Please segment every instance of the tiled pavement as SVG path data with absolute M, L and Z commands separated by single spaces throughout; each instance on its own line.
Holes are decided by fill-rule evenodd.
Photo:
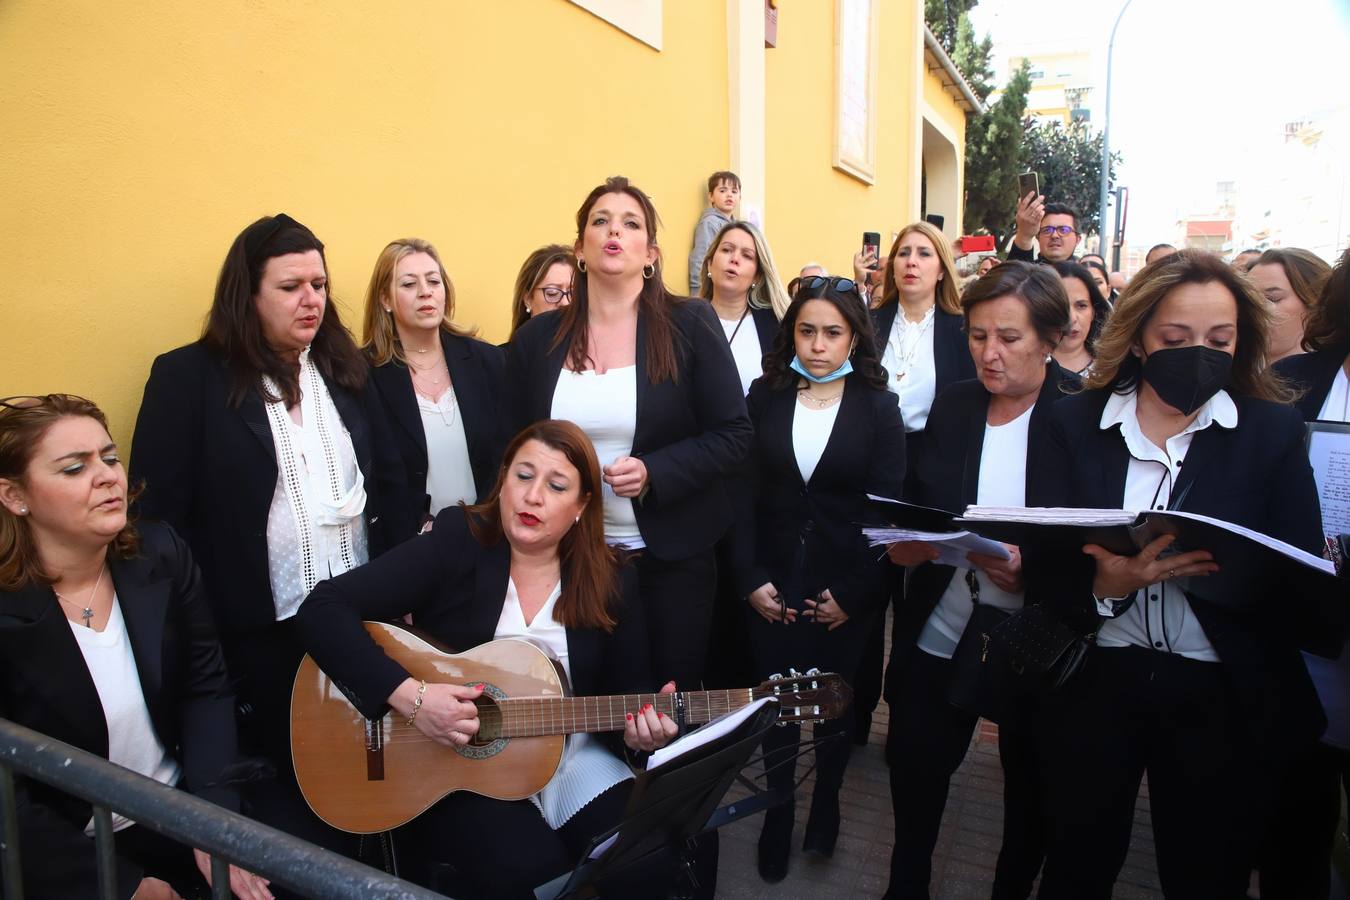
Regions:
M 870 744 L 854 749 L 841 795 L 842 823 L 834 858 L 823 862 L 801 855 L 800 843 L 809 807 L 812 778 L 798 792 L 796 825 L 789 875 L 784 881 L 771 886 L 760 879 L 756 867 L 756 845 L 763 815 L 751 816 L 721 829 L 721 856 L 717 896 L 726 900 L 833 900 L 837 898 L 879 898 L 884 893 L 888 877 L 893 827 L 887 771 L 882 751 L 888 721 L 884 701 L 874 718 Z M 954 779 L 933 862 L 932 899 L 989 898 L 1002 827 L 1002 776 L 993 729 L 981 729 Z M 1145 789 L 1141 791 L 1130 852 L 1113 896 L 1122 900 L 1160 898 Z M 728 793 L 728 801 L 748 793 L 738 784 Z M 801 760 L 798 772 L 805 770 L 806 760 Z
M 886 891 L 893 827 L 887 771 L 882 751 L 887 725 L 887 707 L 883 701 L 876 712 L 869 746 L 854 749 L 841 795 L 842 824 L 834 858 L 823 862 L 801 855 L 800 844 L 809 808 L 811 779 L 798 791 L 796 824 L 789 876 L 777 885 L 764 884 L 756 871 L 756 845 L 763 815 L 751 816 L 721 829 L 721 855 L 717 896 L 726 900 L 833 900 L 837 898 L 879 898 Z M 989 898 L 1002 828 L 1002 775 L 993 728 L 981 728 L 954 779 L 933 862 L 932 898 Z M 1130 852 L 1113 896 L 1122 900 L 1160 898 L 1145 788 L 1141 791 Z M 729 801 L 748 793 L 738 784 L 728 794 Z M 798 772 L 805 770 L 806 760 L 801 760 Z

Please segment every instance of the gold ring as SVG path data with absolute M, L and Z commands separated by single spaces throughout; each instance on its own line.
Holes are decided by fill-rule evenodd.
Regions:
M 1175 569 L 1169 569 L 1167 576 L 1169 580 L 1175 578 Z

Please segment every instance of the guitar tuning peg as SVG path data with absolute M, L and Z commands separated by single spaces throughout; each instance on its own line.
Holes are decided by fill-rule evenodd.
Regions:
M 789 678 L 797 678 L 802 675 L 794 668 L 790 667 L 788 673 Z
M 769 680 L 773 681 L 782 680 L 784 676 L 780 673 L 774 673 L 769 676 Z
M 813 677 L 817 676 L 821 674 L 820 670 L 816 666 L 811 668 L 804 674 L 808 677 Z

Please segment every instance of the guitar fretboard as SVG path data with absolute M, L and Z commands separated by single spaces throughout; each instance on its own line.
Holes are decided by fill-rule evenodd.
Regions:
M 753 689 L 739 689 L 672 693 L 550 698 L 520 698 L 500 700 L 495 703 L 501 717 L 501 737 L 510 738 L 587 732 L 596 733 L 624 730 L 628 714 L 634 714 L 648 704 L 664 715 L 675 718 L 677 704 L 683 702 L 685 723 L 693 725 L 705 723 L 716 717 L 748 705 L 754 698 Z

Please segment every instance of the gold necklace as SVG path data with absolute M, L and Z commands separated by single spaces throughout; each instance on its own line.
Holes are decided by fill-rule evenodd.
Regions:
M 86 605 L 80 606 L 53 589 L 53 593 L 60 600 L 79 610 L 85 627 L 92 628 L 91 620 L 94 614 L 93 605 L 94 598 L 101 583 L 106 566 L 101 567 L 93 588 L 88 596 Z
M 446 374 L 448 375 L 448 367 L 446 367 L 444 360 L 426 367 L 420 367 L 413 364 L 410 359 L 407 364 L 417 375 L 429 381 L 431 385 L 438 386 L 442 383 L 440 378 L 433 378 L 426 373 L 435 372 L 443 368 L 447 368 Z
M 800 392 L 800 396 L 808 402 L 814 405 L 819 409 L 824 409 L 836 402 L 842 397 L 842 392 L 831 396 L 822 398 L 814 396 L 807 389 Z

